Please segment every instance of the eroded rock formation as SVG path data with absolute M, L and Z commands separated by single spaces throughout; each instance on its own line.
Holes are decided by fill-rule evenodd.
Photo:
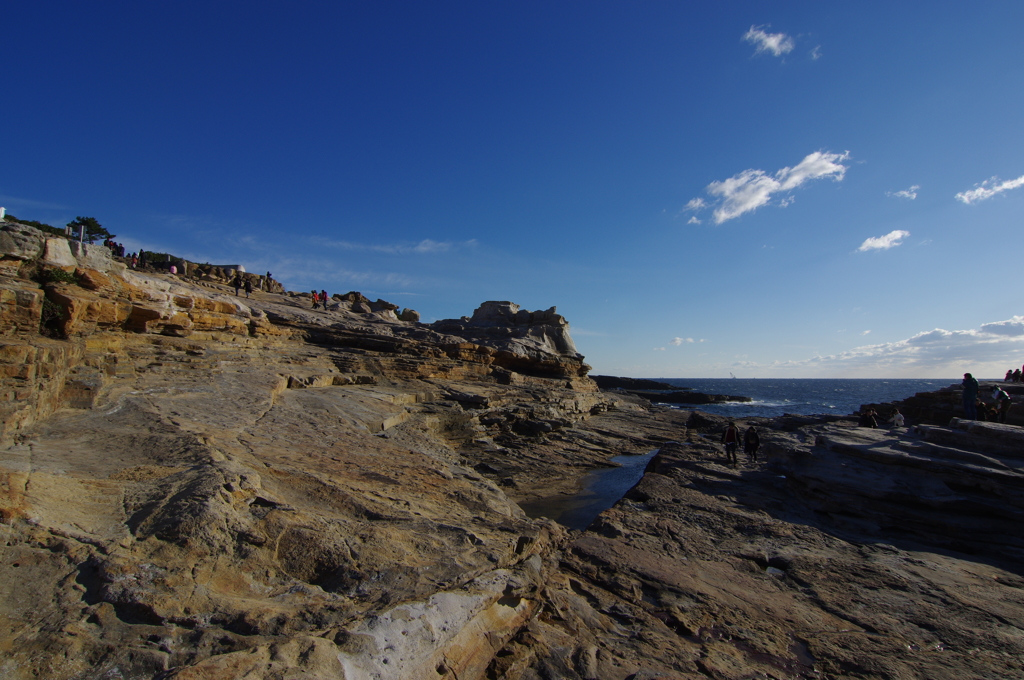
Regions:
M 760 424 L 766 459 L 739 469 L 727 467 L 716 445 L 722 418 L 654 407 L 638 397 L 597 391 L 560 315 L 489 301 L 469 317 L 426 325 L 389 303 L 351 293 L 316 311 L 303 295 L 257 292 L 246 300 L 221 282 L 126 271 L 99 249 L 65 253 L 36 232 L 0 228 L 0 614 L 0 677 L 15 679 L 484 679 L 909 678 L 1020 677 L 1024 674 L 1020 428 L 960 422 L 889 432 L 812 419 Z M 608 465 L 610 455 L 660 450 L 639 485 L 582 533 L 524 515 L 516 502 L 572 492 L 580 471 Z

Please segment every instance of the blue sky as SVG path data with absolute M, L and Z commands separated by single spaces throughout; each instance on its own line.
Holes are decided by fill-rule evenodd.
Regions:
M 293 290 L 359 291 L 419 310 L 425 321 L 468 315 L 482 300 L 510 300 L 532 310 L 558 306 L 595 373 L 657 377 L 951 377 L 966 371 L 992 377 L 1024 362 L 1024 301 L 1016 264 L 1024 255 L 1024 39 L 1024 2 L 889 2 L 487 2 L 15 3 L 6 8 L 0 127 L 0 204 L 16 216 L 61 225 L 79 215 L 94 216 L 127 245 L 271 272 Z

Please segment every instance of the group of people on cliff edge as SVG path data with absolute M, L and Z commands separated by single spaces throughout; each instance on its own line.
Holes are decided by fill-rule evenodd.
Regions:
M 961 384 L 963 405 L 966 420 L 990 420 L 1005 423 L 1012 400 L 1008 393 L 997 385 L 993 385 L 991 393 L 992 405 L 987 404 L 980 398 L 979 393 L 980 386 L 976 378 L 970 373 L 965 373 Z

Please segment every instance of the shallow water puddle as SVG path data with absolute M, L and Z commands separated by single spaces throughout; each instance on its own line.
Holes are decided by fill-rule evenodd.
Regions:
M 580 479 L 580 492 L 572 496 L 561 495 L 518 504 L 530 518 L 544 517 L 549 518 L 572 530 L 583 530 L 603 511 L 613 506 L 631 488 L 640 480 L 649 461 L 657 453 L 657 448 L 646 454 L 617 456 L 610 459 L 620 467 L 595 469 Z

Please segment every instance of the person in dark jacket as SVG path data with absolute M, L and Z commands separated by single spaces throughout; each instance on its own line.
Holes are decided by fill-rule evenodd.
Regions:
M 730 421 L 722 436 L 722 442 L 725 446 L 727 461 L 730 465 L 737 466 L 738 462 L 736 453 L 740 442 L 740 435 L 735 423 Z
M 962 383 L 963 392 L 962 396 L 966 419 L 973 420 L 977 420 L 978 417 L 976 405 L 976 399 L 978 398 L 979 384 L 977 380 L 973 377 L 971 373 L 965 373 Z
M 744 447 L 748 462 L 756 463 L 757 451 L 759 449 L 760 443 L 759 435 L 753 425 L 749 425 L 744 434 Z

